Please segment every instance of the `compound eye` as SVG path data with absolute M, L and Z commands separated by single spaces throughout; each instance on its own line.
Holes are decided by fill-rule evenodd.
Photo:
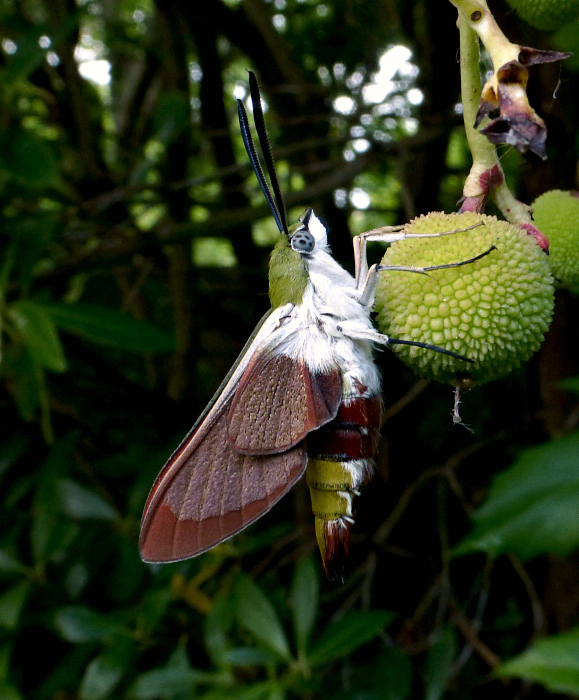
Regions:
M 296 232 L 291 239 L 291 245 L 292 249 L 299 253 L 308 254 L 314 250 L 315 246 L 315 237 L 308 231 L 303 229 Z

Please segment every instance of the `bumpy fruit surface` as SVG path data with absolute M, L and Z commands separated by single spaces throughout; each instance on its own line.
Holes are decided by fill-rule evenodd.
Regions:
M 549 239 L 550 243 L 549 265 L 556 282 L 576 293 L 579 293 L 579 199 L 568 192 L 557 190 L 553 190 L 543 194 L 532 204 L 534 223 Z
M 377 323 L 381 331 L 392 337 L 437 345 L 475 360 L 473 364 L 431 350 L 405 345 L 392 346 L 394 350 L 409 367 L 419 375 L 446 382 L 455 382 L 458 376 L 481 382 L 493 380 L 510 372 L 532 356 L 539 346 L 550 323 L 554 301 L 553 283 L 546 256 L 532 238 L 519 228 L 493 217 L 470 212 L 461 214 L 431 213 L 413 220 L 406 229 L 412 233 L 429 233 L 455 231 L 482 222 L 477 228 L 439 238 L 409 239 L 391 244 L 382 261 L 383 265 L 424 267 L 465 261 L 487 251 L 493 244 L 497 248 L 474 263 L 428 272 L 428 276 L 405 271 L 381 271 L 376 294 Z
M 507 0 L 508 4 L 517 11 L 521 18 L 531 25 L 541 30 L 550 31 L 559 28 L 565 24 L 579 18 L 579 0 Z

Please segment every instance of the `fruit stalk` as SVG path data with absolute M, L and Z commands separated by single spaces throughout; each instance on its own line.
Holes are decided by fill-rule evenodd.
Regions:
M 480 74 L 480 54 L 478 36 L 470 26 L 463 12 L 459 10 L 460 54 L 461 94 L 465 132 L 470 151 L 473 159 L 473 163 L 463 189 L 464 199 L 488 197 L 489 189 L 482 180 L 485 172 L 497 169 L 504 181 L 503 171 L 497 156 L 495 147 L 474 126 L 477 116 L 481 97 Z
M 480 75 L 480 57 L 478 36 L 461 9 L 459 9 L 461 92 L 463 107 L 463 118 L 467 140 L 473 159 L 473 163 L 469 174 L 465 181 L 463 192 L 465 198 L 475 197 L 486 200 L 492 190 L 496 203 L 506 220 L 514 224 L 531 223 L 530 208 L 514 197 L 507 184 L 496 151 L 496 147 L 482 134 L 475 127 L 481 98 Z M 461 4 L 457 0 L 454 5 Z M 468 206 L 462 210 L 469 210 Z
M 507 221 L 522 228 L 535 238 L 539 246 L 545 251 L 548 247 L 548 241 L 532 222 L 529 207 L 515 198 L 505 180 L 503 171 L 492 139 L 487 138 L 488 133 L 477 131 L 478 125 L 488 118 L 481 111 L 481 107 L 485 102 L 480 84 L 479 36 L 472 25 L 471 15 L 484 11 L 486 15 L 483 20 L 477 21 L 487 25 L 487 30 L 483 33 L 489 42 L 492 36 L 494 44 L 501 49 L 494 54 L 500 59 L 511 56 L 505 45 L 505 41 L 512 46 L 504 37 L 486 6 L 474 0 L 451 0 L 459 9 L 460 55 L 461 85 L 465 131 L 473 159 L 473 163 L 464 185 L 461 212 L 471 211 L 484 214 L 489 196 L 492 194 L 499 209 Z M 466 15 L 464 10 L 470 11 L 470 15 Z M 490 80 L 484 88 L 488 88 Z M 517 53 L 521 49 L 517 46 Z

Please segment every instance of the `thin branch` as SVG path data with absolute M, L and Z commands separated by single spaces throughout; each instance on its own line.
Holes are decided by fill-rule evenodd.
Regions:
M 545 617 L 541 601 L 531 578 L 525 569 L 519 558 L 513 553 L 509 553 L 508 557 L 515 571 L 521 580 L 525 588 L 531 604 L 533 619 L 533 639 L 540 637 L 545 633 Z
M 499 665 L 501 661 L 499 656 L 488 647 L 488 645 L 481 641 L 478 635 L 478 631 L 475 624 L 467 617 L 463 611 L 456 607 L 453 616 L 453 622 L 469 644 L 478 655 L 489 667 L 493 668 Z
M 383 425 L 416 399 L 431 383 L 429 379 L 420 379 L 415 382 L 408 392 L 397 401 L 385 410 L 382 415 L 382 425 Z

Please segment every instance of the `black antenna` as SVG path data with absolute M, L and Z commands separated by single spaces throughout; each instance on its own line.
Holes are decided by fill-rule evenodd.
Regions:
M 239 123 L 244 144 L 255 174 L 266 199 L 272 212 L 277 225 L 280 232 L 287 234 L 287 229 L 283 224 L 273 197 L 270 190 L 255 148 L 251 133 L 246 111 L 242 101 L 237 99 Z
M 260 143 L 277 205 L 278 212 L 283 226 L 283 231 L 287 233 L 287 223 L 286 219 L 285 206 L 278 180 L 271 148 L 268 137 L 263 113 L 261 103 L 261 97 L 256 77 L 252 71 L 249 71 L 249 83 L 254 115 L 254 120 Z

